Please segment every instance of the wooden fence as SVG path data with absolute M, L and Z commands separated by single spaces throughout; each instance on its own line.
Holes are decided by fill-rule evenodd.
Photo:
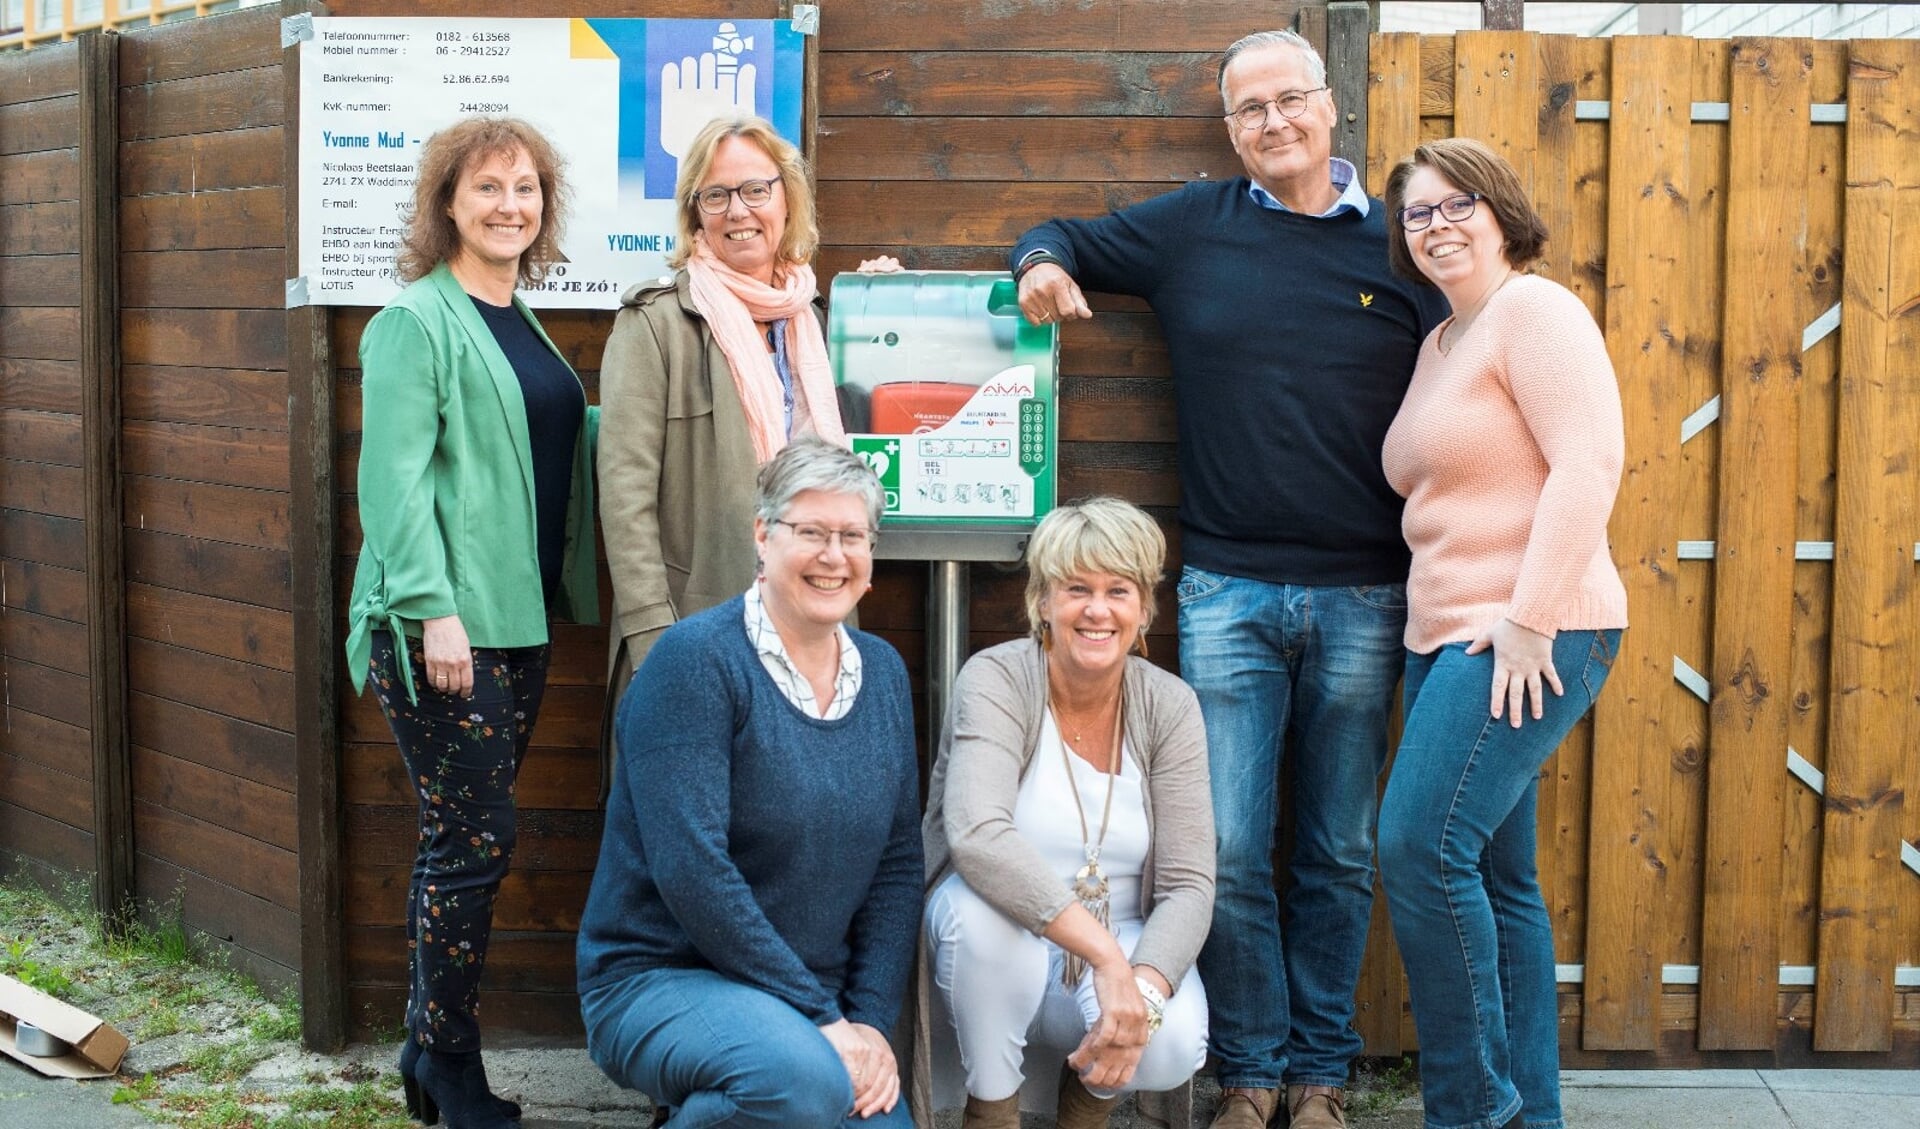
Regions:
M 1512 33 L 1365 37 L 1365 6 L 1190 0 L 1173 20 L 1154 2 L 1025 7 L 987 0 L 826 0 L 810 103 L 827 276 L 881 250 L 920 267 L 998 268 L 1016 235 L 1047 215 L 1093 215 L 1239 168 L 1221 126 L 1214 72 L 1224 43 L 1293 18 L 1328 49 L 1343 112 L 1339 142 L 1373 184 L 1422 137 L 1486 138 L 1523 169 L 1555 235 L 1544 270 L 1578 291 L 1604 326 L 1627 401 L 1630 463 L 1612 533 L 1634 609 L 1625 657 L 1597 713 L 1542 774 L 1542 872 L 1557 927 L 1567 1061 L 1619 1065 L 1787 1062 L 1920 1063 L 1920 815 L 1902 796 L 1920 776 L 1915 740 L 1916 425 L 1920 417 L 1920 47 L 1911 42 L 1583 40 Z M 0 861 L 45 875 L 101 876 L 100 901 L 180 899 L 188 927 L 270 981 L 300 980 L 311 1040 L 395 1019 L 403 992 L 402 890 L 414 843 L 412 803 L 378 708 L 341 691 L 337 633 L 357 547 L 358 338 L 371 310 L 282 310 L 295 201 L 288 156 L 297 79 L 273 10 L 256 10 L 0 58 L 0 637 L 8 723 L 0 729 Z M 520 1030 L 577 1030 L 572 938 L 596 854 L 601 630 L 558 628 L 552 685 L 521 785 L 522 833 L 489 967 L 489 1021 Z M 1172 526 L 1177 494 L 1167 357 L 1151 312 L 1137 301 L 1095 295 L 1096 319 L 1065 329 L 1062 493 L 1121 492 Z M 702 16 L 709 0 L 537 0 L 495 5 L 436 0 L 336 0 L 334 15 Z M 1403 980 L 1379 911 L 1357 1018 L 1374 1054 L 1413 1048 Z M 922 674 L 925 567 L 888 564 L 861 613 Z M 977 567 L 973 581 L 974 646 L 1020 632 L 1019 575 Z M 609 313 L 554 313 L 542 320 L 593 390 Z M 1154 657 L 1177 665 L 1170 593 L 1163 593 Z M 781 2 L 730 4 L 733 17 L 776 17 Z

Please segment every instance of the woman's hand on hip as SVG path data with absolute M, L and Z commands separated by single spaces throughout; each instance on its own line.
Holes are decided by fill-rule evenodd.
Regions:
M 852 1113 L 861 1118 L 892 1110 L 898 1100 L 900 1088 L 897 1066 L 887 1037 L 869 1025 L 851 1023 L 844 1018 L 818 1028 L 839 1056 L 849 1075 L 854 1097 Z
M 1134 980 L 1134 967 L 1122 960 L 1095 966 L 1092 979 L 1101 1016 L 1067 1060 L 1068 1065 L 1079 1072 L 1084 1083 L 1091 1088 L 1112 1089 L 1123 1086 L 1130 1081 L 1149 1039 L 1147 1004 Z
M 1490 648 L 1494 651 L 1494 671 L 1490 693 L 1490 713 L 1493 718 L 1507 717 L 1513 728 L 1522 727 L 1524 705 L 1530 696 L 1532 704 L 1531 717 L 1539 721 L 1544 715 L 1545 689 L 1550 687 L 1556 697 L 1565 692 L 1552 660 L 1553 639 L 1503 617 L 1474 639 L 1465 654 L 1474 655 Z
M 424 620 L 422 624 L 422 643 L 428 681 L 435 690 L 470 698 L 473 691 L 473 655 L 468 636 L 458 614 Z

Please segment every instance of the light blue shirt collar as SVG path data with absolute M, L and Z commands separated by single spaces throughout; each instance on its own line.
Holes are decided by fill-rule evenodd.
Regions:
M 1333 217 L 1351 209 L 1363 218 L 1369 214 L 1370 203 L 1364 189 L 1358 182 L 1357 171 L 1352 163 L 1342 158 L 1332 157 L 1329 161 L 1330 182 L 1339 190 L 1339 196 L 1328 210 L 1320 214 L 1320 218 Z M 1250 182 L 1250 194 L 1256 203 L 1269 210 L 1293 211 L 1257 182 Z

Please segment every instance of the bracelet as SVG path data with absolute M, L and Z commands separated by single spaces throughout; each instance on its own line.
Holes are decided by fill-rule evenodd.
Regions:
M 1154 984 L 1143 977 L 1135 976 L 1135 982 L 1142 995 L 1147 1007 L 1148 1015 L 1147 1024 L 1149 1037 L 1158 1031 L 1162 1025 L 1167 999 Z
M 1059 266 L 1062 262 L 1055 253 L 1045 248 L 1039 248 L 1027 253 L 1016 266 L 1013 272 L 1013 277 L 1016 282 L 1020 281 L 1030 270 L 1044 263 L 1052 263 Z

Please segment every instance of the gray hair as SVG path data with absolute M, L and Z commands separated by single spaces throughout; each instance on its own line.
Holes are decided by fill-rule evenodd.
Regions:
M 1278 29 L 1252 33 L 1236 41 L 1228 47 L 1222 57 L 1219 73 L 1219 86 L 1224 106 L 1226 99 L 1225 79 L 1228 67 L 1238 56 L 1248 51 L 1277 46 L 1292 47 L 1302 55 L 1306 63 L 1311 84 L 1316 87 L 1326 85 L 1327 70 L 1324 61 L 1308 40 L 1292 30 Z M 1226 107 L 1230 112 L 1234 107 Z
M 868 463 L 850 451 L 815 435 L 797 437 L 760 468 L 756 479 L 755 516 L 769 523 L 783 518 L 797 496 L 810 490 L 858 496 L 865 504 L 871 528 L 878 528 L 884 504 L 881 484 Z
M 1028 542 L 1026 558 L 1029 576 L 1024 598 L 1032 636 L 1040 640 L 1046 600 L 1054 586 L 1079 573 L 1102 572 L 1128 579 L 1139 589 L 1143 611 L 1138 631 L 1143 635 L 1151 624 L 1156 610 L 1154 591 L 1162 576 L 1166 553 L 1166 538 L 1151 516 L 1130 502 L 1111 496 L 1096 496 L 1052 509 L 1038 524 Z

